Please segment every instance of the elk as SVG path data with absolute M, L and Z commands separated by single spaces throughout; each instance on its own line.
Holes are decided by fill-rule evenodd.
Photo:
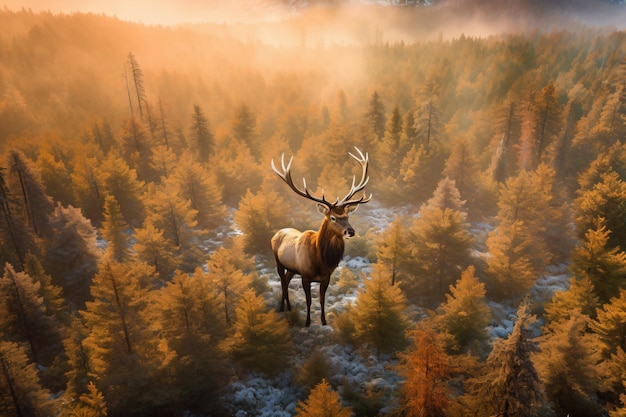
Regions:
M 318 231 L 309 230 L 302 232 L 292 228 L 282 228 L 271 238 L 271 246 L 276 260 L 277 270 L 281 280 L 282 295 L 280 311 L 284 311 L 285 302 L 289 311 L 291 311 L 288 290 L 289 284 L 295 273 L 302 277 L 302 284 L 306 298 L 307 310 L 306 327 L 310 326 L 311 282 L 320 282 L 321 323 L 326 326 L 325 308 L 325 295 L 332 274 L 343 257 L 345 244 L 344 240 L 355 236 L 355 231 L 348 221 L 350 213 L 354 212 L 360 204 L 368 203 L 372 196 L 364 194 L 356 199 L 355 195 L 363 190 L 369 181 L 368 170 L 369 158 L 367 152 L 364 156 L 361 150 L 355 147 L 358 155 L 348 154 L 360 164 L 362 170 L 361 179 L 357 184 L 355 175 L 352 179 L 352 186 L 346 196 L 333 202 L 326 201 L 323 189 L 320 197 L 312 196 L 303 177 L 303 191 L 293 183 L 291 174 L 292 156 L 286 166 L 284 152 L 281 158 L 282 170 L 277 169 L 272 158 L 271 165 L 273 170 L 295 193 L 317 203 L 318 211 L 325 216 Z

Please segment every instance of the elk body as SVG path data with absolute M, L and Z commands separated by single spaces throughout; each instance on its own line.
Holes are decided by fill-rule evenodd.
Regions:
M 362 171 L 361 179 L 357 184 L 354 176 L 351 189 L 343 199 L 330 202 L 325 199 L 323 190 L 320 197 L 312 196 L 306 186 L 306 182 L 303 178 L 303 191 L 294 185 L 290 172 L 293 156 L 286 166 L 283 153 L 281 161 L 282 170 L 277 169 L 272 159 L 272 168 L 297 194 L 317 203 L 318 211 L 325 216 L 318 231 L 309 230 L 302 232 L 292 228 L 281 229 L 271 238 L 271 245 L 276 261 L 278 273 L 281 279 L 282 294 L 280 311 L 284 311 L 285 303 L 291 312 L 288 290 L 289 284 L 294 275 L 300 275 L 306 298 L 307 310 L 306 327 L 310 326 L 311 282 L 320 282 L 321 323 L 326 326 L 325 308 L 325 295 L 332 274 L 343 257 L 345 244 L 344 239 L 355 236 L 355 231 L 349 223 L 349 214 L 357 209 L 360 204 L 367 203 L 372 197 L 364 195 L 354 199 L 355 194 L 363 190 L 369 181 L 368 170 L 369 157 L 356 148 L 358 156 L 348 153 L 361 165 Z

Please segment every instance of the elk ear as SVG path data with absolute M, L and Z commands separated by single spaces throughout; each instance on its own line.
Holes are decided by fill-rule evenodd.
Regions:
M 330 209 L 325 205 L 318 203 L 317 206 L 318 211 L 325 216 L 329 213 Z
M 359 204 L 354 204 L 352 205 L 347 205 L 344 207 L 344 211 L 348 214 L 349 214 L 356 211 L 359 206 Z

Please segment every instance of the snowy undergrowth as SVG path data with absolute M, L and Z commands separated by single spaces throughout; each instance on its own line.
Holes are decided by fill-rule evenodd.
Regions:
M 367 276 L 372 269 L 366 258 L 347 258 L 333 275 L 326 299 L 326 311 L 329 325 L 325 326 L 320 325 L 319 284 L 313 283 L 312 291 L 311 326 L 307 328 L 292 324 L 291 331 L 296 353 L 290 358 L 286 358 L 291 364 L 289 370 L 273 378 L 258 374 L 250 374 L 232 382 L 228 388 L 225 399 L 228 408 L 238 417 L 259 416 L 295 416 L 298 401 L 305 400 L 309 393 L 294 382 L 298 372 L 314 352 L 322 352 L 335 372 L 328 382 L 342 394 L 349 391 L 364 395 L 373 393 L 380 396 L 384 404 L 390 404 L 401 382 L 396 370 L 397 361 L 395 357 L 377 357 L 366 350 L 338 344 L 335 340 L 332 324 L 336 315 L 356 300 L 356 291 L 352 291 L 347 294 L 338 295 L 337 278 L 342 268 L 348 268 L 359 276 L 359 287 L 363 287 L 361 271 Z M 291 282 L 289 291 L 293 314 L 298 314 L 298 322 L 304 323 L 306 312 L 306 305 L 300 279 L 296 277 Z M 281 293 L 280 282 L 276 273 L 271 270 L 263 270 L 262 275 L 266 277 L 271 290 L 266 298 L 269 303 L 275 303 L 278 310 Z

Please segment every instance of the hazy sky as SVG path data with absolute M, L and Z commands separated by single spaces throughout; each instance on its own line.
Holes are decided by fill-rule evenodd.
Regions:
M 45 11 L 68 13 L 77 12 L 91 12 L 99 14 L 103 13 L 110 16 L 115 16 L 121 19 L 148 24 L 171 24 L 191 22 L 215 22 L 219 23 L 234 20 L 247 21 L 270 17 L 284 13 L 272 0 L 170 0 L 0 0 L 0 5 L 7 7 L 11 10 L 30 9 L 34 12 Z

